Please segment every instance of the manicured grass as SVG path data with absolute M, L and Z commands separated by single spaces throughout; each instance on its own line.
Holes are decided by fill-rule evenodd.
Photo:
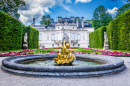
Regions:
M 83 52 L 90 53 L 94 53 L 92 52 L 97 53 L 98 53 L 98 54 L 102 52 L 97 51 L 89 50 L 81 48 L 78 48 L 78 51 Z
M 49 51 L 56 51 L 57 52 L 61 49 L 57 49 L 49 48 L 51 49 L 38 50 L 30 52 L 31 53 L 35 53 L 33 54 L 40 53 L 45 53 Z M 89 50 L 81 48 L 77 48 L 79 49 L 73 49 L 75 53 L 77 51 L 88 53 L 94 53 L 92 52 L 97 53 L 98 53 L 98 54 L 102 52 L 97 51 Z
M 89 50 L 81 48 L 78 48 L 78 51 L 82 52 L 83 51 L 90 51 L 90 52 L 94 50 Z
M 4 51 L 0 51 L 2 53 L 15 51 L 21 51 L 25 49 L 18 49 L 16 50 L 12 50 Z
M 54 49 L 52 50 L 57 52 L 61 50 L 62 49 Z
M 51 48 L 48 48 L 50 49 L 46 49 L 40 50 L 32 51 L 29 53 L 34 53 L 34 54 L 42 52 L 53 51 L 55 49 Z
M 107 49 L 111 51 L 116 51 L 125 52 L 129 52 L 130 54 L 130 51 L 126 50 L 117 50 Z
M 102 48 L 91 48 L 94 49 L 104 49 Z

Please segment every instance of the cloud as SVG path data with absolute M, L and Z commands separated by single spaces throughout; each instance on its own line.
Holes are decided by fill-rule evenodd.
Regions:
M 84 3 L 88 3 L 92 1 L 93 0 L 76 0 L 75 3 L 81 2 Z
M 112 8 L 114 9 L 107 9 L 106 13 L 112 14 L 113 15 L 117 12 L 118 8 L 116 7 Z
M 59 0 L 58 3 L 59 1 L 60 6 L 64 8 L 66 10 L 70 12 L 74 13 L 76 12 L 72 10 L 69 5 L 67 5 L 63 4 L 63 0 Z
M 122 4 L 128 4 L 128 1 L 126 0 L 120 0 L 124 3 Z
M 70 0 L 66 0 L 66 3 L 72 3 L 72 1 Z
M 31 24 L 32 23 L 32 19 L 35 18 L 36 20 L 36 21 L 40 22 L 42 15 L 44 15 L 46 11 L 46 13 L 50 13 L 52 12 L 48 9 L 51 8 L 56 5 L 57 0 L 25 0 L 26 6 L 23 6 L 19 8 L 18 12 L 20 15 L 19 21 L 20 20 L 24 25 L 28 25 L 26 24 L 29 23 Z
M 72 1 L 70 0 L 25 0 L 26 6 L 23 6 L 19 8 L 18 13 L 20 14 L 20 18 L 19 19 L 24 25 L 28 25 L 29 24 L 30 26 L 33 21 L 33 19 L 34 17 L 36 22 L 40 22 L 43 14 L 44 16 L 45 14 L 46 13 L 52 13 L 50 12 L 52 11 L 48 10 L 56 5 L 59 5 L 60 6 L 64 9 L 70 12 L 75 13 L 70 7 L 70 6 L 64 4 L 63 2 L 66 1 L 68 3 L 72 3 Z

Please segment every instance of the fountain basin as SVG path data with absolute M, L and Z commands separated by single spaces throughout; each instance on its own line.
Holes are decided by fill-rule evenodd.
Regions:
M 115 57 L 109 56 L 97 55 L 81 54 L 75 54 L 76 58 L 79 59 L 93 61 L 98 61 L 103 63 L 105 64 L 99 65 L 83 66 L 43 66 L 31 65 L 19 64 L 22 62 L 30 60 L 43 59 L 43 60 L 46 59 L 50 60 L 58 56 L 56 55 L 58 54 L 46 54 L 44 55 L 32 55 L 18 56 L 7 58 L 2 61 L 2 65 L 1 68 L 5 71 L 11 73 L 21 75 L 32 76 L 36 76 L 43 77 L 41 76 L 48 77 L 85 77 L 100 76 L 110 74 L 117 73 L 125 69 L 124 61 L 121 59 Z

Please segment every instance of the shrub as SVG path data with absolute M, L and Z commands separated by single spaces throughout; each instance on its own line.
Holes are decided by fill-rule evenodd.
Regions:
M 90 33 L 89 36 L 89 47 L 92 48 L 103 48 L 104 42 L 104 32 L 106 31 L 106 27 L 104 26 L 100 27 L 100 28 L 95 30 L 95 31 Z
M 121 50 L 130 50 L 130 10 L 129 10 L 125 12 L 110 23 L 107 27 L 107 32 L 108 38 L 110 49 Z
M 39 46 L 39 31 L 36 29 L 30 26 L 27 27 L 28 38 L 27 39 L 28 43 L 28 47 L 29 49 L 38 48 Z
M 7 14 L 5 14 L 5 13 L 0 11 L 0 50 L 2 51 L 9 50 L 22 49 L 22 29 L 26 28 L 21 24 L 21 22 L 16 19 L 12 18 Z
M 27 27 L 26 27 L 19 21 L 18 20 L 11 17 L 7 14 L 1 11 L 0 12 L 0 51 L 4 51 L 13 50 L 22 49 L 22 47 L 24 40 L 24 36 L 27 31 L 28 35 L 28 47 L 31 48 L 38 48 L 39 44 L 39 31 L 34 28 L 29 26 Z

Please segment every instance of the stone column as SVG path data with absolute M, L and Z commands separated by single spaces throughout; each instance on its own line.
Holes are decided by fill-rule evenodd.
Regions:
M 81 17 L 82 21 L 82 29 L 84 26 L 84 17 Z
M 76 17 L 76 23 L 78 28 L 80 26 L 78 25 L 79 23 L 79 17 Z
M 35 27 L 35 18 L 33 18 L 33 24 Z
M 74 24 L 74 17 L 70 17 L 71 21 L 72 19 Z
M 62 17 L 59 16 L 58 19 L 58 24 L 62 18 Z

